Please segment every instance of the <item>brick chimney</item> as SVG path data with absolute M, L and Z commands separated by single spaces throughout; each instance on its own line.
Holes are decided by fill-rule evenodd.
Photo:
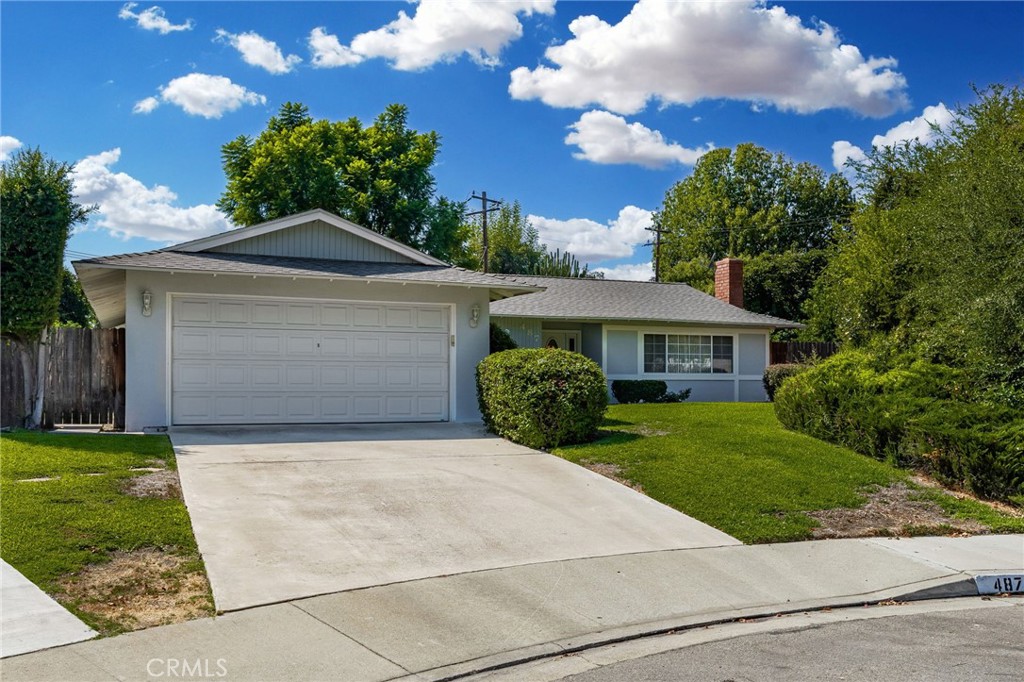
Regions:
M 743 261 L 735 258 L 725 258 L 715 263 L 715 297 L 727 303 L 742 308 L 744 304 L 743 297 Z

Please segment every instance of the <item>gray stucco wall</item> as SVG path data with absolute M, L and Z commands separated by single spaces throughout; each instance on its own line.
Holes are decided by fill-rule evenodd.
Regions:
M 413 287 L 387 283 L 346 282 L 263 277 L 256 279 L 244 276 L 177 274 L 129 271 L 126 280 L 126 429 L 136 432 L 146 427 L 168 426 L 169 348 L 170 318 L 168 311 L 169 296 L 174 293 L 191 294 L 258 296 L 362 301 L 443 303 L 455 305 L 455 381 L 452 385 L 453 401 L 450 415 L 453 421 L 474 422 L 480 419 L 475 392 L 475 367 L 489 350 L 487 290 L 452 287 L 420 286 Z M 141 315 L 141 295 L 146 289 L 153 293 L 153 312 L 149 318 Z M 482 309 L 479 324 L 476 328 L 469 327 L 470 311 L 475 303 Z

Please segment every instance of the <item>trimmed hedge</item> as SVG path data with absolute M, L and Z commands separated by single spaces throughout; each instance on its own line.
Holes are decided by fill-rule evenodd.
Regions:
M 480 362 L 476 371 L 478 400 L 485 424 L 493 433 L 529 447 L 550 449 L 558 446 L 585 442 L 593 439 L 603 419 L 608 401 L 606 379 L 599 366 L 593 361 L 580 354 L 558 349 L 532 348 L 509 350 L 492 354 Z
M 775 395 L 778 389 L 786 379 L 795 376 L 808 369 L 810 365 L 802 363 L 781 363 L 767 366 L 763 374 L 763 385 L 767 394 L 769 401 L 774 401 Z
M 518 348 L 517 344 L 508 332 L 493 322 L 490 322 L 489 329 L 489 333 L 490 353 L 494 353 Z
M 611 386 L 612 393 L 617 401 L 622 404 L 645 403 L 675 403 L 685 401 L 691 393 L 691 389 L 687 389 L 677 392 L 668 392 L 666 381 L 656 380 L 614 380 Z
M 1024 417 L 1007 407 L 968 401 L 964 374 L 950 367 L 922 361 L 904 363 L 864 350 L 846 350 L 785 381 L 775 396 L 775 413 L 784 426 L 902 466 L 920 468 L 949 484 L 961 486 L 984 497 L 1024 501 Z

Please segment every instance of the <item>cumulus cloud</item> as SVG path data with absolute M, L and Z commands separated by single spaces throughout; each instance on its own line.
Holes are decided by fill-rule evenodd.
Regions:
M 187 19 L 183 24 L 173 24 L 166 18 L 164 10 L 157 5 L 137 13 L 133 10 L 139 3 L 129 2 L 124 5 L 119 12 L 118 17 L 125 20 L 135 20 L 138 27 L 147 30 L 153 30 L 165 35 L 174 32 L 191 30 L 194 26 L 193 19 Z
M 570 126 L 572 131 L 564 140 L 566 144 L 579 146 L 580 151 L 572 153 L 575 158 L 602 164 L 635 164 L 650 168 L 661 168 L 672 163 L 692 165 L 704 154 L 714 148 L 710 143 L 694 150 L 675 143 L 666 141 L 660 132 L 646 127 L 639 122 L 629 123 L 622 117 L 603 111 L 594 110 L 584 113 L 579 120 Z
M 327 34 L 325 27 L 316 27 L 311 31 L 307 42 L 312 58 L 311 63 L 316 68 L 329 68 L 353 65 L 362 61 L 363 57 L 355 53 L 349 48 L 341 44 L 336 35 Z
M 160 101 L 157 97 L 151 96 L 138 101 L 133 107 L 133 113 L 138 114 L 146 114 L 150 113 L 160 106 Z
M 7 161 L 12 153 L 24 145 L 22 142 L 16 138 L 11 136 L 4 135 L 0 137 L 0 162 Z
M 298 55 L 285 56 L 277 43 L 254 32 L 247 32 L 239 34 L 234 34 L 222 29 L 217 29 L 215 40 L 226 42 L 237 50 L 247 64 L 259 67 L 274 75 L 279 75 L 291 72 L 302 60 Z
M 626 264 L 622 264 L 610 267 L 595 268 L 595 271 L 604 275 L 605 279 L 616 280 L 649 281 L 653 279 L 654 275 L 653 265 L 649 262 L 644 263 Z
M 518 17 L 536 14 L 552 15 L 554 11 L 555 0 L 509 0 L 498 2 L 491 0 L 420 0 L 412 17 L 400 10 L 396 19 L 383 27 L 357 35 L 348 48 L 342 46 L 336 36 L 328 34 L 322 29 L 314 29 L 309 39 L 314 65 L 324 67 L 349 65 L 368 58 L 388 59 L 396 70 L 410 71 L 425 69 L 438 62 L 452 62 L 464 53 L 479 65 L 490 67 L 500 64 L 501 51 L 510 43 L 522 36 L 523 28 Z
M 935 126 L 940 130 L 947 129 L 953 120 L 954 114 L 941 102 L 936 105 L 925 107 L 921 115 L 890 128 L 886 133 L 875 135 L 871 143 L 873 148 L 891 147 L 913 139 L 925 145 L 930 144 L 935 140 L 937 134 Z M 837 170 L 848 173 L 849 169 L 845 168 L 846 161 L 852 160 L 856 162 L 863 161 L 868 157 L 862 148 L 845 140 L 836 140 L 832 146 L 832 161 Z
M 576 218 L 561 220 L 532 215 L 527 218 L 538 231 L 540 239 L 548 248 L 571 252 L 582 262 L 598 262 L 615 258 L 625 258 L 633 255 L 635 247 L 648 241 L 650 234 L 646 229 L 652 225 L 653 212 L 630 205 L 623 208 L 615 219 L 604 224 L 585 218 Z
M 907 106 L 906 81 L 892 57 L 864 57 L 857 46 L 842 43 L 835 29 L 821 22 L 810 28 L 780 6 L 768 7 L 762 2 L 666 2 L 662 0 L 639 0 L 627 16 L 614 26 L 595 16 L 580 16 L 568 25 L 574 37 L 547 49 L 544 56 L 552 64 L 512 70 L 509 92 L 515 99 L 538 99 L 555 107 L 581 107 L 596 104 L 622 115 L 641 111 L 651 99 L 667 104 L 690 104 L 707 99 L 729 99 L 772 105 L 782 110 L 809 113 L 831 108 L 846 108 L 867 116 L 882 117 Z
M 174 206 L 178 196 L 169 188 L 160 184 L 149 187 L 128 174 L 111 170 L 111 166 L 118 162 L 121 154 L 120 147 L 81 159 L 74 169 L 74 191 L 77 201 L 86 205 L 97 204 L 99 208 L 95 225 L 123 238 L 140 237 L 160 242 L 177 242 L 217 233 L 231 227 L 225 215 L 212 205 L 204 204 L 188 207 Z
M 233 82 L 227 77 L 196 73 L 192 73 L 172 80 L 160 88 L 160 97 L 148 97 L 137 102 L 133 108 L 133 113 L 148 114 L 158 107 L 161 101 L 177 105 L 189 114 L 211 119 L 221 118 L 224 113 L 236 110 L 245 104 L 254 105 L 267 103 L 266 97 Z

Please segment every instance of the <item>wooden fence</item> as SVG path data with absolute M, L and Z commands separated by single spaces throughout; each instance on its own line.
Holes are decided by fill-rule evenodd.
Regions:
M 796 363 L 814 357 L 825 358 L 835 354 L 839 348 L 837 342 L 805 342 L 790 341 L 786 342 L 770 342 L 770 364 Z
M 116 428 L 123 428 L 125 383 L 125 329 L 91 329 L 61 328 L 51 331 L 48 343 L 49 348 L 43 409 L 43 427 L 49 427 L 55 424 L 108 424 Z M 36 363 L 33 357 L 25 364 L 26 350 L 21 344 L 5 339 L 0 350 L 0 382 L 2 426 L 21 426 L 31 409 L 31 401 L 26 404 L 26 382 L 30 382 L 29 391 L 33 389 Z

